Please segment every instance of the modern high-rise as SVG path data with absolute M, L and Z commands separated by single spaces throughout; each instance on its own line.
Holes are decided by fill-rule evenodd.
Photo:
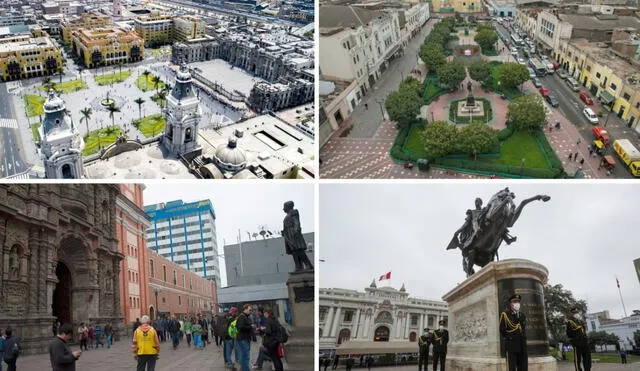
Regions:
M 215 212 L 210 200 L 204 200 L 187 203 L 181 200 L 176 200 L 170 202 L 148 205 L 144 209 L 150 220 L 151 224 L 146 234 L 147 247 L 158 254 L 177 264 L 210 280 L 215 280 L 217 285 L 220 286 L 220 277 L 215 220 L 216 220 Z

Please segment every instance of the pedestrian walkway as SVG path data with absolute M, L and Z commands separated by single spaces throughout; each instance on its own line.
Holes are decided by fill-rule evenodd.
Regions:
M 0 128 L 10 128 L 14 129 L 18 128 L 18 123 L 16 119 L 2 118 L 0 118 Z
M 216 347 L 214 342 L 201 350 L 187 347 L 186 341 L 181 342 L 178 349 L 173 351 L 171 341 L 161 343 L 160 355 L 156 365 L 156 371 L 192 370 L 205 371 L 221 371 L 225 370 L 222 347 Z M 76 368 L 80 370 L 105 371 L 134 370 L 136 363 L 131 348 L 131 343 L 128 338 L 114 343 L 113 348 L 90 349 L 82 353 L 81 357 L 76 363 Z M 20 356 L 17 365 L 19 370 L 47 370 L 51 369 L 48 353 L 36 355 Z M 258 343 L 251 343 L 251 363 L 255 362 L 259 347 Z M 270 362 L 265 362 L 262 370 L 269 370 Z M 79 350 L 78 345 L 71 345 L 72 351 Z M 289 371 L 285 366 L 285 370 Z
M 26 171 L 21 173 L 8 176 L 3 179 L 30 179 L 29 171 Z

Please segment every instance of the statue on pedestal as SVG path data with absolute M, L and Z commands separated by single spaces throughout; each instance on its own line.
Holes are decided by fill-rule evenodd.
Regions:
M 467 85 L 468 93 L 467 99 L 466 103 L 467 107 L 474 107 L 475 105 L 475 99 L 472 92 L 472 83 L 470 80 Z
M 483 208 L 481 199 L 477 197 L 475 210 L 467 210 L 467 216 L 462 227 L 457 230 L 449 244 L 446 250 L 460 248 L 463 256 L 463 269 L 469 278 L 474 272 L 473 266 L 477 265 L 483 267 L 498 258 L 498 249 L 503 241 L 509 244 L 515 242 L 517 238 L 509 234 L 508 228 L 512 227 L 518 219 L 524 206 L 531 202 L 540 200 L 546 202 L 550 200 L 550 196 L 538 195 L 524 200 L 516 207 L 514 202 L 515 194 L 511 192 L 508 187 L 492 196 L 487 205 Z
M 295 272 L 298 272 L 308 270 L 313 270 L 313 266 L 306 255 L 307 245 L 302 234 L 298 211 L 294 207 L 294 201 L 288 201 L 284 203 L 283 211 L 287 214 L 283 221 L 283 229 L 282 233 L 285 243 L 285 249 L 287 254 L 293 256 L 295 267 Z

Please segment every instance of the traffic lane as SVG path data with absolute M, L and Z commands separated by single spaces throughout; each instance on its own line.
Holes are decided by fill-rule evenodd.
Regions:
M 21 156 L 21 150 L 15 134 L 16 129 L 4 128 L 0 128 L 0 136 L 3 149 L 0 155 L 0 169 L 3 177 L 15 175 L 29 170 Z

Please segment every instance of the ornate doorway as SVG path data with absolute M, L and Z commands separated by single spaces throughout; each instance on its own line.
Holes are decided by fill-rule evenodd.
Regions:
M 374 336 L 374 341 L 378 342 L 379 341 L 389 342 L 389 336 L 390 332 L 389 328 L 385 326 L 381 326 L 376 329 Z
M 66 265 L 62 262 L 58 262 L 56 268 L 56 274 L 58 281 L 53 293 L 52 308 L 52 313 L 54 317 L 57 317 L 61 324 L 68 323 L 72 323 L 71 312 L 71 294 L 72 280 L 71 273 Z

